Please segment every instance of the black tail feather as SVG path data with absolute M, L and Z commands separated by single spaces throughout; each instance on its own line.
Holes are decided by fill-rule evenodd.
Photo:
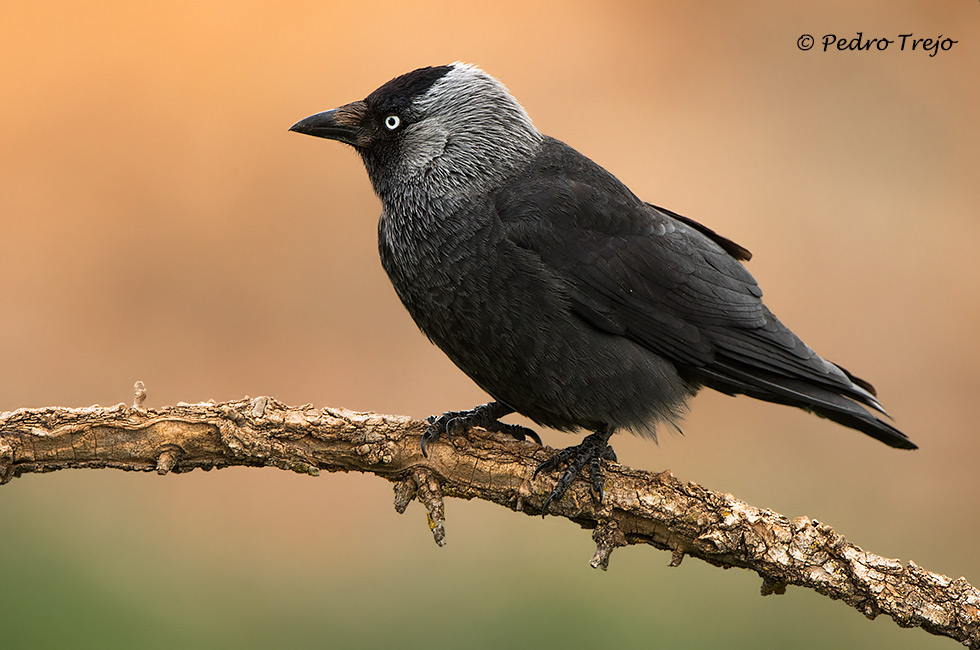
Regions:
M 861 378 L 856 376 L 843 367 L 838 364 L 833 364 L 838 368 L 855 384 L 867 391 L 873 396 L 877 396 L 876 390 L 871 383 Z
M 892 447 L 904 449 L 918 449 L 916 445 L 900 430 L 873 415 L 855 401 L 825 387 L 803 380 L 789 378 L 759 371 L 755 368 L 751 373 L 726 364 L 715 363 L 711 368 L 698 368 L 696 372 L 704 385 L 728 394 L 743 394 L 766 401 L 798 407 L 862 432 Z M 870 384 L 862 381 L 854 383 L 870 392 Z

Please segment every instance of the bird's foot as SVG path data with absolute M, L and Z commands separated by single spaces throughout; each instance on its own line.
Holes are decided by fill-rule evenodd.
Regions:
M 540 445 L 541 440 L 537 433 L 531 429 L 519 425 L 500 422 L 499 418 L 514 412 L 512 408 L 501 402 L 491 402 L 466 411 L 452 411 L 446 412 L 439 416 L 430 416 L 426 421 L 430 424 L 423 433 L 421 439 L 421 447 L 423 455 L 427 457 L 427 445 L 439 439 L 443 434 L 454 435 L 461 433 L 473 426 L 482 427 L 488 431 L 507 434 L 521 441 L 530 438 Z
M 608 443 L 612 433 L 612 427 L 604 427 L 586 437 L 580 444 L 568 447 L 556 453 L 552 457 L 538 465 L 533 476 L 535 477 L 542 472 L 551 472 L 564 463 L 569 463 L 564 473 L 560 476 L 554 489 L 547 498 L 542 509 L 542 517 L 547 514 L 551 502 L 562 498 L 567 490 L 583 468 L 587 467 L 593 493 L 599 504 L 602 500 L 604 479 L 601 466 L 601 459 L 616 461 L 615 453 Z

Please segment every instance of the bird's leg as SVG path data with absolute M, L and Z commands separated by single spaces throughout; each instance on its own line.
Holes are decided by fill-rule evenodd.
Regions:
M 546 515 L 551 502 L 562 497 L 583 468 L 587 466 L 593 492 L 601 504 L 604 479 L 601 467 L 601 459 L 616 461 L 616 456 L 608 442 L 614 429 L 606 425 L 586 437 L 580 444 L 568 447 L 556 453 L 552 457 L 538 465 L 534 474 L 535 478 L 539 473 L 553 471 L 563 463 L 568 463 L 567 467 L 543 505 L 542 516 Z
M 492 402 L 464 411 L 454 411 L 446 412 L 439 416 L 430 416 L 427 420 L 429 425 L 423 433 L 421 439 L 421 447 L 423 455 L 427 457 L 427 444 L 435 441 L 444 434 L 453 435 L 461 433 L 470 427 L 475 426 L 481 427 L 489 431 L 507 434 L 521 441 L 530 438 L 540 445 L 541 441 L 537 433 L 529 428 L 514 424 L 500 422 L 499 418 L 514 412 L 514 409 L 502 402 Z

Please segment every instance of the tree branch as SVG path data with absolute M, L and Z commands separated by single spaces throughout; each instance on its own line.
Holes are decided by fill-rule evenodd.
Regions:
M 25 409 L 0 414 L 0 484 L 26 473 L 76 468 L 112 468 L 166 473 L 233 466 L 270 466 L 315 475 L 321 470 L 370 472 L 395 483 L 395 508 L 402 513 L 414 499 L 423 503 L 435 541 L 442 546 L 445 536 L 443 496 L 484 499 L 530 515 L 538 515 L 555 479 L 546 475 L 532 480 L 534 468 L 554 450 L 476 429 L 432 444 L 428 459 L 420 454 L 419 435 L 426 424 L 401 417 L 308 406 L 288 407 L 267 396 L 224 403 L 183 404 L 158 410 L 142 408 L 145 391 L 138 383 L 135 406 Z M 917 627 L 956 639 L 971 648 L 980 649 L 980 592 L 963 578 L 953 579 L 861 550 L 826 525 L 803 517 L 791 520 L 772 511 L 753 507 L 731 496 L 678 480 L 668 471 L 656 475 L 607 462 L 603 504 L 595 505 L 587 481 L 577 480 L 562 500 L 551 505 L 551 513 L 592 529 L 597 548 L 591 566 L 605 569 L 615 547 L 644 543 L 671 552 L 674 567 L 688 554 L 717 566 L 752 569 L 763 578 L 762 595 L 784 593 L 787 584 L 806 587 L 850 605 L 871 618 L 884 612 L 902 627 Z

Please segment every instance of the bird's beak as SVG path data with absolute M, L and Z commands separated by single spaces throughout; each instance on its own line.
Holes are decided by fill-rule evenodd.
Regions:
M 296 123 L 288 130 L 300 133 L 339 141 L 354 146 L 364 146 L 365 134 L 362 128 L 362 121 L 367 109 L 366 104 L 362 101 L 357 101 L 339 108 L 315 114 Z

